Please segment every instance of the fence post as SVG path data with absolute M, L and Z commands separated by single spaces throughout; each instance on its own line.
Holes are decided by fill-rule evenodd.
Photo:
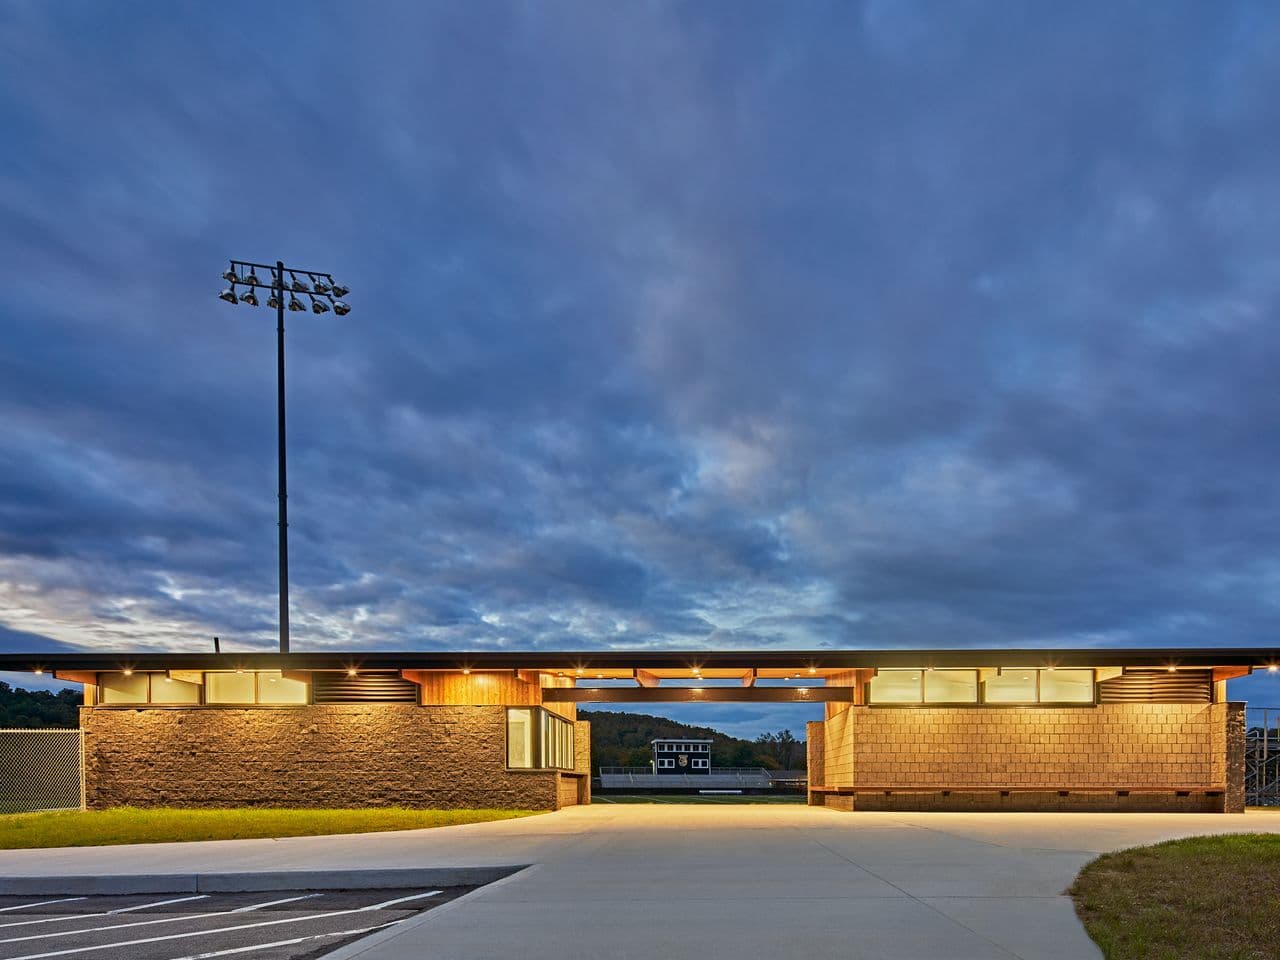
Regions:
M 87 809 L 86 802 L 86 767 L 85 744 L 85 733 L 82 728 L 78 730 L 79 758 L 80 800 L 80 809 L 83 811 Z

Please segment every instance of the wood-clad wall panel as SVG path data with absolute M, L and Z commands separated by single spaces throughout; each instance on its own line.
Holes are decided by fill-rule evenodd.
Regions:
M 508 705 L 513 706 L 538 705 L 542 702 L 540 686 L 517 679 L 513 671 L 474 671 L 468 674 L 457 671 L 406 671 L 402 674 L 422 687 L 421 703 L 432 705 Z

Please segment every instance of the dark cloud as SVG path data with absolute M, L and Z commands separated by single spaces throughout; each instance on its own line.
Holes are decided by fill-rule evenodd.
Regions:
M 287 258 L 349 279 L 351 316 L 289 316 L 291 534 L 297 647 L 506 648 L 1032 644 L 1243 644 L 1275 642 L 1280 418 L 1278 304 L 1280 13 L 1266 4 L 924 4 L 871 0 L 813 5 L 390 5 L 377 17 L 345 4 L 104 9 L 89 3 L 7 5 L 0 14 L 0 256 L 7 282 L 0 318 L 0 624 L 70 646 L 205 649 L 211 635 L 267 648 L 275 634 L 274 367 L 271 315 L 214 299 L 226 257 Z M 765 716 L 725 715 L 740 733 L 779 726 Z

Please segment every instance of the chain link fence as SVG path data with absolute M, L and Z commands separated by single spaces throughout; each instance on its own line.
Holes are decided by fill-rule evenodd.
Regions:
M 1274 707 L 1259 708 L 1251 707 L 1246 710 L 1245 777 L 1246 806 L 1280 807 L 1280 708 Z
M 81 809 L 84 804 L 83 754 L 83 735 L 80 729 L 0 729 L 0 813 L 9 813 L 61 809 Z

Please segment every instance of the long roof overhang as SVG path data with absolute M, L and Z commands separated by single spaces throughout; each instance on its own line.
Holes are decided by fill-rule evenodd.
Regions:
M 336 671 L 356 667 L 362 670 L 524 670 L 558 672 L 638 670 L 808 670 L 829 671 L 865 668 L 968 667 L 1263 667 L 1280 664 L 1280 648 L 1236 648 L 1226 647 L 1114 649 L 1116 648 L 1011 648 L 760 650 L 709 651 L 705 650 L 467 651 L 331 651 L 282 654 L 266 652 L 176 653 L 120 651 L 0 654 L 0 670 L 17 672 L 150 670 L 259 670 Z

